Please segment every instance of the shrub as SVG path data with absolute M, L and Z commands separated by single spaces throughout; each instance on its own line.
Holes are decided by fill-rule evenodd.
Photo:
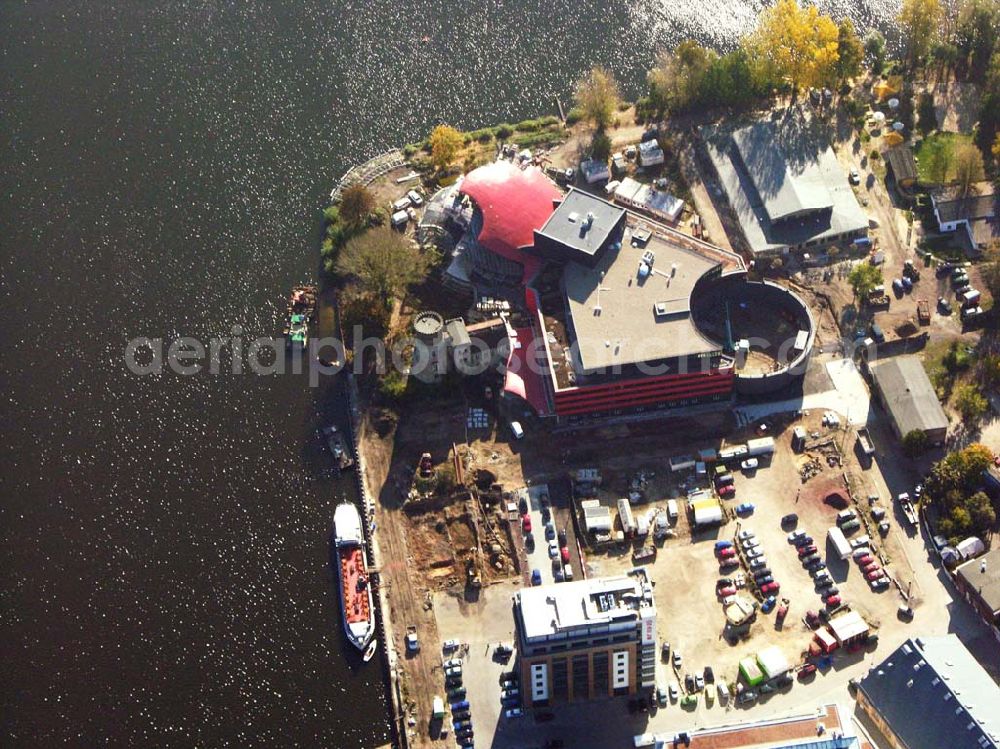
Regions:
M 508 124 L 502 124 L 495 127 L 494 133 L 496 138 L 502 140 L 509 138 L 514 132 L 514 127 Z
M 578 107 L 573 107 L 567 114 L 565 123 L 568 127 L 576 124 L 583 119 L 584 114 L 582 109 Z
M 915 429 L 905 434 L 902 440 L 902 444 L 904 452 L 909 458 L 915 458 L 924 452 L 928 446 L 928 438 L 925 432 L 920 429 Z
M 965 420 L 975 422 L 982 418 L 988 410 L 989 405 L 987 400 L 979 391 L 978 387 L 970 384 L 960 386 L 956 391 L 955 400 L 955 406 Z
M 418 146 L 414 144 L 408 144 L 403 147 L 402 152 L 405 158 L 410 159 L 416 154 L 418 150 Z
M 870 153 L 869 157 L 871 161 L 878 161 L 880 158 L 880 154 L 878 150 L 873 148 Z
M 599 130 L 594 135 L 591 145 L 591 157 L 598 161 L 606 161 L 610 157 L 611 147 L 611 142 L 607 134 Z
M 400 402 L 404 397 L 407 390 L 408 378 L 395 369 L 391 369 L 379 382 L 379 393 L 385 398 L 391 402 Z

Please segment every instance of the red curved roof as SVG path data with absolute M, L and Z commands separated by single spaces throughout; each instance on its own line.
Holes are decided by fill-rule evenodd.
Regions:
M 530 277 L 529 269 L 536 269 L 539 263 L 536 258 L 524 255 L 520 249 L 534 244 L 533 231 L 542 227 L 553 211 L 553 201 L 562 198 L 562 194 L 553 182 L 537 167 L 529 166 L 523 170 L 506 161 L 499 161 L 475 169 L 464 177 L 460 190 L 474 201 L 483 215 L 483 226 L 477 241 L 493 252 L 525 266 L 525 278 Z

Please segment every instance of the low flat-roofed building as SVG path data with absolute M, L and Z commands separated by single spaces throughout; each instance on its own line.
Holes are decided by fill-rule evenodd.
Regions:
M 611 175 L 610 170 L 607 162 L 603 162 L 592 159 L 587 159 L 580 162 L 580 171 L 584 178 L 587 184 L 594 184 L 598 182 L 610 180 Z
M 519 655 L 522 701 L 527 707 L 619 695 L 632 695 L 655 686 L 656 636 L 656 614 L 650 582 L 644 568 L 636 568 L 624 575 L 524 588 L 515 594 L 513 609 Z
M 868 364 L 879 400 L 888 412 L 895 434 L 901 439 L 910 432 L 916 430 L 923 431 L 933 445 L 944 442 L 948 427 L 948 420 L 920 360 L 915 356 L 897 356 L 872 362 Z
M 638 164 L 645 167 L 663 164 L 665 159 L 664 153 L 660 146 L 658 141 L 654 139 L 650 139 L 642 142 L 638 145 Z
M 955 583 L 966 599 L 992 628 L 994 634 L 1000 641 L 1000 548 L 995 548 L 980 557 L 971 560 L 957 567 L 955 571 Z
M 709 155 L 750 252 L 759 256 L 779 256 L 790 251 L 810 252 L 835 243 L 849 244 L 853 240 L 867 236 L 869 223 L 831 147 L 829 130 L 815 119 L 795 111 L 735 129 L 724 126 L 706 126 L 702 131 Z
M 815 709 L 802 709 L 794 714 L 757 720 L 739 719 L 722 726 L 707 727 L 676 733 L 650 733 L 635 737 L 633 745 L 640 748 L 668 749 L 683 745 L 687 749 L 870 749 L 869 745 L 857 737 L 851 724 L 850 714 L 835 704 L 828 704 Z
M 535 231 L 533 252 L 551 260 L 576 262 L 589 267 L 598 262 L 605 252 L 614 247 L 620 247 L 626 220 L 626 213 L 623 209 L 587 192 L 572 188 L 554 210 L 541 228 Z
M 953 633 L 945 636 L 908 639 L 860 680 L 856 698 L 858 706 L 885 737 L 887 746 L 896 749 L 996 749 L 1000 744 L 1000 688 Z
M 634 209 L 648 214 L 671 223 L 677 222 L 684 208 L 684 202 L 668 192 L 656 189 L 651 185 L 626 177 L 621 182 L 615 190 L 614 195 L 615 201 Z

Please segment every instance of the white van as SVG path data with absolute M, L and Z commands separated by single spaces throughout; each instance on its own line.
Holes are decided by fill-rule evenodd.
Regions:
M 676 522 L 678 517 L 678 508 L 677 501 L 673 499 L 669 499 L 667 503 L 667 510 L 668 516 L 671 522 L 672 523 Z
M 524 435 L 525 434 L 521 424 L 517 421 L 511 421 L 510 424 L 510 428 L 513 435 L 515 439 L 519 440 L 523 439 Z
M 404 195 L 404 196 L 400 198 L 392 203 L 392 208 L 394 212 L 404 211 L 411 206 L 411 201 L 409 197 Z
M 842 524 L 850 521 L 856 519 L 856 513 L 852 510 L 849 509 L 838 512 L 837 517 L 837 523 Z

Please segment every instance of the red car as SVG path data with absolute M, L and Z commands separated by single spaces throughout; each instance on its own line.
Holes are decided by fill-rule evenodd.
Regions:
M 561 557 L 564 564 L 570 564 L 570 553 L 568 547 L 564 546 L 560 550 Z
M 521 519 L 522 523 L 522 528 L 525 533 L 532 531 L 532 525 L 530 516 L 528 514 L 524 514 Z
M 875 571 L 881 568 L 877 562 L 873 562 L 864 566 L 862 571 L 867 574 Z
M 799 679 L 804 679 L 806 676 L 814 674 L 817 670 L 817 666 L 811 663 L 807 663 L 800 668 L 797 675 Z
M 718 489 L 719 496 L 724 498 L 731 497 L 735 495 L 735 488 L 732 484 Z
M 869 564 L 873 562 L 874 558 L 870 555 L 865 555 L 856 560 L 860 566 L 864 567 L 864 566 Z
M 780 589 L 780 584 L 776 582 L 772 582 L 761 586 L 760 591 L 761 594 L 766 596 L 767 595 L 777 593 Z
M 866 580 L 873 581 L 880 578 L 884 576 L 884 571 L 880 569 L 877 569 L 866 574 Z
M 814 629 L 820 625 L 820 619 L 818 613 L 810 610 L 806 614 L 806 622 L 809 627 Z
M 833 608 L 841 604 L 841 599 L 839 595 L 833 595 L 826 598 L 825 601 L 826 607 Z
M 722 598 L 730 596 L 735 595 L 737 591 L 735 587 L 724 587 L 717 590 L 717 595 Z
M 728 548 L 722 549 L 717 553 L 721 559 L 728 559 L 734 557 L 736 553 L 735 549 L 730 547 Z
M 809 546 L 798 547 L 798 555 L 800 558 L 817 552 L 817 547 L 814 545 L 807 545 Z

